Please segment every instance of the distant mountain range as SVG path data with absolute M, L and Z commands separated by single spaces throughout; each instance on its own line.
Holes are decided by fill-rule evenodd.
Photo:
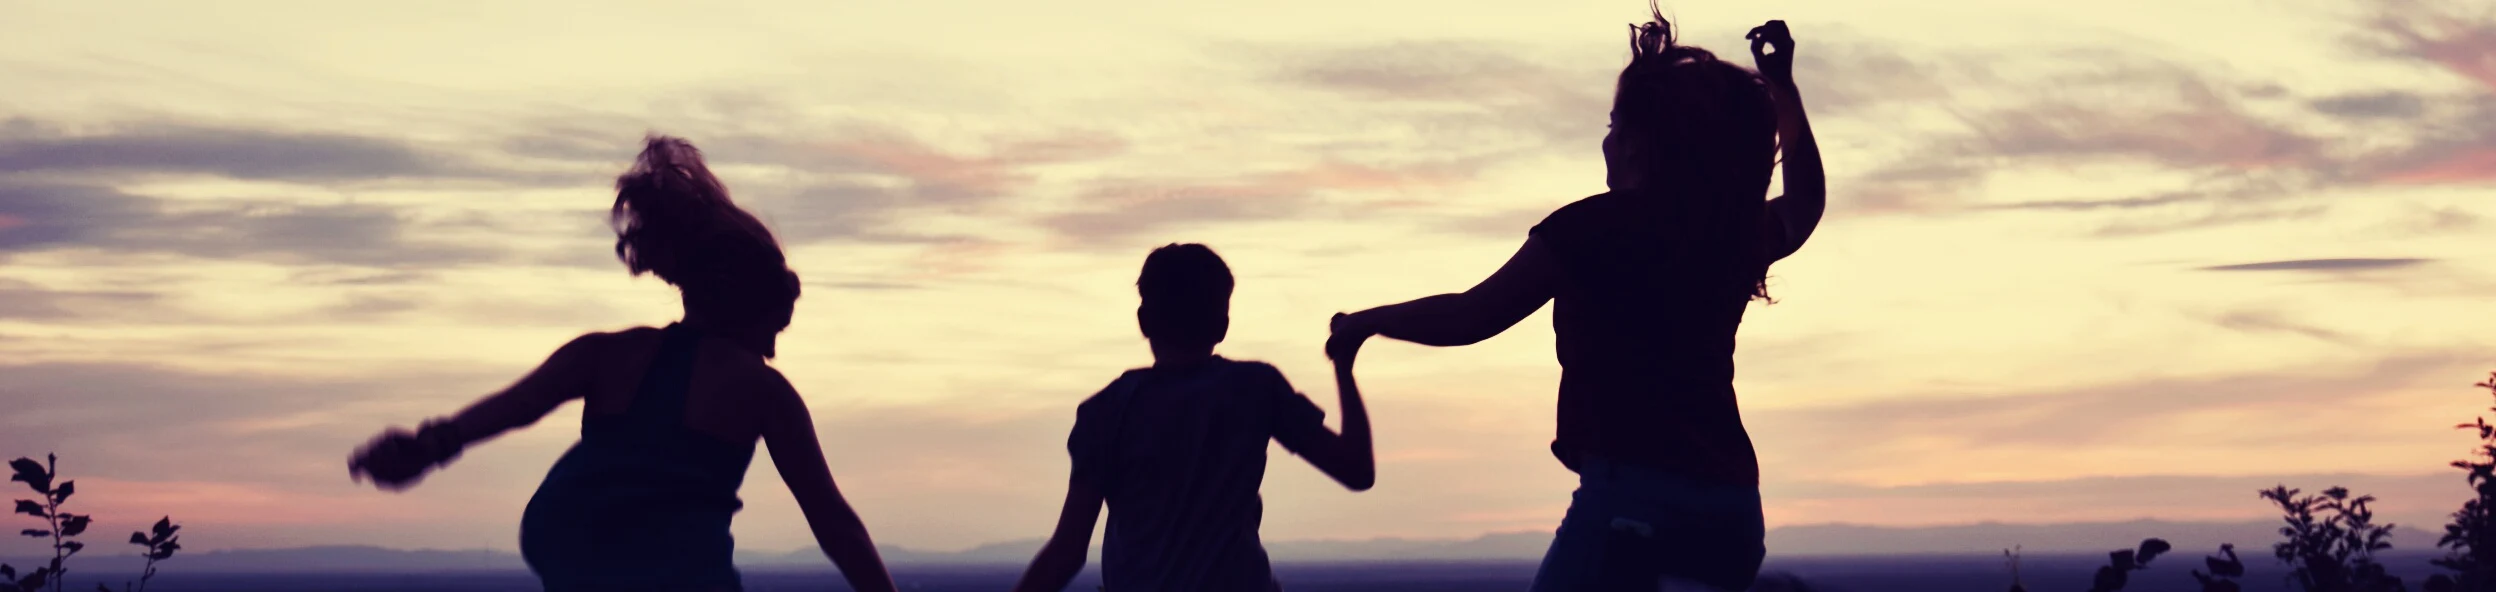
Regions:
M 2015 544 L 2031 555 L 2096 554 L 2136 545 L 2142 538 L 2159 537 L 2174 543 L 2178 553 L 2197 555 L 2213 552 L 2221 542 L 2233 542 L 2248 560 L 2266 556 L 2277 535 L 2274 522 L 2178 522 L 2144 520 L 2127 522 L 2026 525 L 1990 523 L 1928 527 L 1888 527 L 1835 524 L 1790 526 L 1772 530 L 1767 539 L 1772 558 L 1886 555 L 1996 555 Z M 526 569 L 517 553 L 494 550 L 408 550 L 369 546 L 319 546 L 294 548 L 218 550 L 179 556 L 164 567 L 187 572 L 400 572 L 493 571 Z M 1268 551 L 1277 562 L 1530 561 L 1539 558 L 1551 538 L 1547 532 L 1516 532 L 1461 539 L 1269 540 Z M 960 551 L 926 551 L 895 547 L 882 550 L 886 562 L 897 565 L 1015 565 L 1028 561 L 1042 544 L 1039 538 L 988 544 Z M 830 567 L 823 555 L 812 547 L 785 552 L 739 551 L 738 563 L 753 569 Z M 76 560 L 87 571 L 136 571 L 138 558 L 93 554 Z M 2432 550 L 2435 534 L 2404 527 L 2392 539 L 2399 549 L 2409 552 Z M 28 558 L 9 557 L 7 563 L 29 565 Z

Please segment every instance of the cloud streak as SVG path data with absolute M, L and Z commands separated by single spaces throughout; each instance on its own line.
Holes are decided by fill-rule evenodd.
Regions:
M 61 132 L 21 119 L 0 126 L 0 173 L 57 173 L 99 175 L 198 174 L 237 179 L 319 183 L 418 178 L 545 182 L 544 176 L 482 166 L 464 157 L 423 148 L 409 141 L 349 134 L 224 127 L 182 122 L 154 122 L 119 125 L 88 133 Z
M 253 260 L 283 263 L 327 263 L 381 267 L 436 266 L 499 261 L 505 254 L 498 249 L 418 237 L 405 213 L 391 206 L 356 204 L 307 204 L 274 200 L 226 200 L 207 205 L 192 205 L 136 195 L 100 186 L 11 182 L 0 178 L 0 215 L 19 222 L 0 231 L 0 256 L 39 251 L 78 250 L 128 254 L 166 254 L 200 258 Z
M 2328 258 L 2324 259 L 2303 259 L 2270 261 L 2202 267 L 2197 269 L 2205 271 L 2281 271 L 2304 272 L 2334 272 L 2406 268 L 2427 263 L 2432 259 L 2416 258 Z

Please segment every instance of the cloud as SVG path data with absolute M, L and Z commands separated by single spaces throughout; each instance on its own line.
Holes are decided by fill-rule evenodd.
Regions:
M 2152 162 L 2178 168 L 2256 168 L 2292 166 L 2313 162 L 2322 154 L 2320 141 L 2244 111 L 2230 90 L 2183 66 L 2145 58 L 2108 60 L 2111 72 L 2072 76 L 2046 85 L 2027 100 L 2011 107 L 1969 113 L 1963 121 L 1971 128 L 1963 152 L 1993 157 L 2057 159 L 2117 159 Z
M 15 451 L 58 450 L 80 460 L 80 474 L 130 479 L 251 481 L 261 479 L 343 477 L 342 469 L 328 465 L 354 443 L 385 423 L 415 417 L 412 403 L 436 399 L 422 395 L 444 391 L 485 392 L 498 380 L 467 369 L 437 369 L 425 372 L 374 372 L 371 376 L 347 379 L 291 376 L 246 372 L 206 372 L 156 364 L 59 362 L 0 366 L 0 393 L 7 393 L 13 409 L 0 417 L 0 449 Z M 318 469 L 304 465 L 318 459 Z
M 2492 90 L 2496 90 L 2496 11 L 2490 11 L 2482 2 L 2475 14 L 2468 12 L 2467 2 L 2429 3 L 2412 0 L 2377 0 L 2369 4 L 2371 25 L 2364 40 L 2387 54 L 2436 66 Z
M 2328 259 L 2308 259 L 2272 261 L 2214 266 L 2198 268 L 2204 271 L 2275 271 L 2334 272 L 2404 268 L 2426 263 L 2433 260 L 2420 258 L 2332 258 Z
M 1852 450 L 1833 460 L 1823 452 L 1809 453 L 1823 462 L 1839 462 L 1850 455 L 1896 454 L 1908 447 L 1922 454 L 1944 454 L 1935 446 L 1953 450 L 2101 450 L 2156 446 L 2176 421 L 2211 413 L 2226 413 L 2250 419 L 2262 409 L 2275 413 L 2308 413 L 2336 406 L 2359 408 L 2364 397 L 2379 396 L 2436 376 L 2470 376 L 2482 358 L 2454 353 L 2422 353 L 2387 356 L 2356 372 L 2335 374 L 2280 371 L 2206 377 L 2141 379 L 2057 390 L 1972 396 L 1932 396 L 1803 409 L 1782 409 L 1744 415 L 1758 418 L 1752 433 L 1776 433 L 1790 439 L 1775 443 L 1778 449 L 1800 451 Z M 2331 434 L 2331 445 L 2353 445 L 2345 425 L 2270 424 L 2245 427 L 2238 436 L 2203 431 L 2195 443 L 2202 446 L 2254 445 Z M 2326 441 L 2306 439 L 2314 446 Z
M 148 292 L 125 291 L 54 290 L 24 281 L 0 278 L 0 320 L 19 320 L 43 322 L 56 322 L 74 318 L 120 317 L 139 309 L 152 309 L 159 304 L 162 295 Z
M 1474 169 L 1457 162 L 1428 162 L 1381 166 L 1340 162 L 1327 162 L 1296 169 L 1224 179 L 1100 179 L 1078 196 L 1083 208 L 1050 214 L 1038 219 L 1041 226 L 1076 241 L 1097 244 L 1194 224 L 1222 222 L 1240 222 L 1304 218 L 1329 206 L 1321 197 L 1332 192 L 1386 192 L 1426 190 L 1451 186 L 1473 179 Z
M 789 186 L 732 187 L 746 206 L 765 219 L 786 242 L 852 241 L 887 243 L 924 243 L 956 239 L 912 229 L 915 216 L 949 214 L 989 215 L 1002 199 L 1025 197 L 1041 188 L 1039 168 L 1107 160 L 1129 149 L 1124 137 L 1093 130 L 1061 130 L 1040 134 L 985 137 L 982 151 L 945 149 L 900 129 L 868 124 L 847 124 L 819 138 L 796 133 L 760 134 L 731 133 L 692 139 L 710 155 L 714 165 L 768 165 L 784 169 L 795 182 Z
M 2266 207 L 2228 203 L 2221 203 L 2200 214 L 2186 217 L 2143 220 L 2120 220 L 2100 226 L 2093 234 L 2100 237 L 2115 237 L 2138 236 L 2255 222 L 2314 218 L 2323 215 L 2329 208 L 2320 205 L 2277 207 Z
M 272 200 L 223 200 L 204 206 L 134 195 L 99 186 L 11 182 L 0 178 L 0 214 L 18 222 L 0 232 L 0 255 L 49 250 L 89 250 L 131 254 L 168 254 L 202 258 L 255 260 L 283 263 L 330 263 L 377 267 L 426 266 L 497 261 L 504 253 L 488 247 L 419 238 L 409 231 L 413 224 L 399 208 L 368 204 L 309 204 Z
M 2483 3 L 2428 3 L 2411 0 L 2381 0 L 2368 4 L 2370 25 L 2359 37 L 2360 47 L 2394 58 L 2446 71 L 2475 85 L 2472 94 L 2455 99 L 2437 98 L 2431 102 L 2467 105 L 2417 124 L 2427 139 L 2416 146 L 2375 162 L 2370 168 L 2378 179 L 2396 183 L 2483 183 L 2496 179 L 2496 115 L 2496 10 Z
M 2418 117 L 2426 112 L 2426 100 L 2417 94 L 2404 91 L 2382 90 L 2333 96 L 2309 100 L 2308 105 L 2315 110 L 2326 114 L 2357 119 L 2402 119 Z
M 1519 133 L 1540 145 L 1558 142 L 1591 142 L 1600 137 L 1604 114 L 1609 111 L 1611 84 L 1620 62 L 1576 64 L 1528 57 L 1530 48 L 1474 40 L 1432 40 L 1318 49 L 1260 48 L 1257 52 L 1271 80 L 1375 104 L 1396 122 L 1442 138 Z
M 2223 328 L 2250 333 L 2283 333 L 2299 335 L 2322 341 L 2338 344 L 2351 344 L 2351 337 L 2343 333 L 2292 320 L 2276 312 L 2256 310 L 2236 310 L 2209 317 L 2211 322 Z
M 452 154 L 426 149 L 407 141 L 349 134 L 238 128 L 175 122 L 151 122 L 119 125 L 84 133 L 62 132 L 21 119 L 0 126 L 0 173 L 153 174 L 205 174 L 237 179 L 300 182 L 329 182 L 416 178 L 492 179 L 506 181 L 544 180 L 538 176 L 516 171 L 488 168 Z

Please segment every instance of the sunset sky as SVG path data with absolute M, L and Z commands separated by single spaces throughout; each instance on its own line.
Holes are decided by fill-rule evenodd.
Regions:
M 1149 248 L 1180 241 L 1211 244 L 1239 276 L 1227 356 L 1273 362 L 1330 412 L 1337 405 L 1320 348 L 1329 314 L 1467 287 L 1497 266 L 1547 211 L 1603 189 L 1598 150 L 1611 88 L 1644 2 L 1428 2 L 1399 0 L 665 3 L 5 2 L 0 49 L 0 456 L 58 454 L 104 534 L 174 515 L 196 549 L 338 544 L 514 549 L 521 508 L 549 465 L 578 435 L 578 405 L 470 452 L 414 490 L 393 495 L 349 482 L 345 456 L 377 430 L 448 413 L 515 378 L 573 335 L 676 319 L 674 290 L 623 271 L 604 220 L 613 182 L 650 131 L 684 136 L 705 149 L 734 195 L 779 232 L 808 288 L 776 362 L 806 396 L 839 481 L 880 542 L 933 550 L 1044 536 L 1057 515 L 1075 403 L 1150 356 L 1133 324 L 1133 276 Z M 1695 43 L 1748 65 L 1741 32 L 1771 17 L 1792 23 L 1802 83 L 1832 178 L 1828 220 L 1801 253 L 1771 270 L 1775 304 L 1754 304 L 1742 333 L 1737 388 L 1762 461 L 1770 525 L 2261 519 L 2256 487 L 2349 485 L 2381 496 L 2390 520 L 2431 528 L 2468 494 L 2448 462 L 2470 451 L 2471 436 L 2449 429 L 2491 403 L 2472 383 L 2496 366 L 2496 45 L 2496 3 L 2483 0 L 1681 1 L 1666 6 Z M 1557 374 L 1546 311 L 1491 342 L 1448 350 L 1381 341 L 1360 358 L 1382 463 L 1376 490 L 1351 494 L 1278 449 L 1265 486 L 1267 539 L 1467 536 L 1553 527 L 1575 482 L 1548 454 Z M 812 542 L 766 456 L 757 455 L 735 529 L 744 548 L 779 550 Z

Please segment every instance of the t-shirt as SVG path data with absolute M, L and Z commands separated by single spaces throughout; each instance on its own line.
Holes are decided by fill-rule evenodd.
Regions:
M 1555 211 L 1531 231 L 1557 258 L 1565 278 L 1555 292 L 1553 320 L 1558 358 L 1563 367 L 1554 453 L 1574 470 L 1577 459 L 1590 455 L 1724 484 L 1757 486 L 1758 468 L 1755 452 L 1741 421 L 1733 388 L 1735 336 L 1757 275 L 1756 267 L 1745 274 L 1735 248 L 1757 249 L 1757 241 L 1721 240 L 1729 233 L 1681 210 L 1690 201 L 1674 196 L 1614 192 L 1585 198 Z
M 1215 358 L 1183 369 L 1132 369 L 1080 405 L 1068 444 L 1075 478 L 1102 491 L 1109 511 L 1101 564 L 1105 589 L 1118 592 L 1181 591 L 1267 591 L 1275 589 L 1269 563 L 1258 536 L 1263 511 L 1259 493 L 1270 439 L 1297 453 L 1325 431 L 1322 409 L 1293 389 L 1278 370 L 1268 364 Z

